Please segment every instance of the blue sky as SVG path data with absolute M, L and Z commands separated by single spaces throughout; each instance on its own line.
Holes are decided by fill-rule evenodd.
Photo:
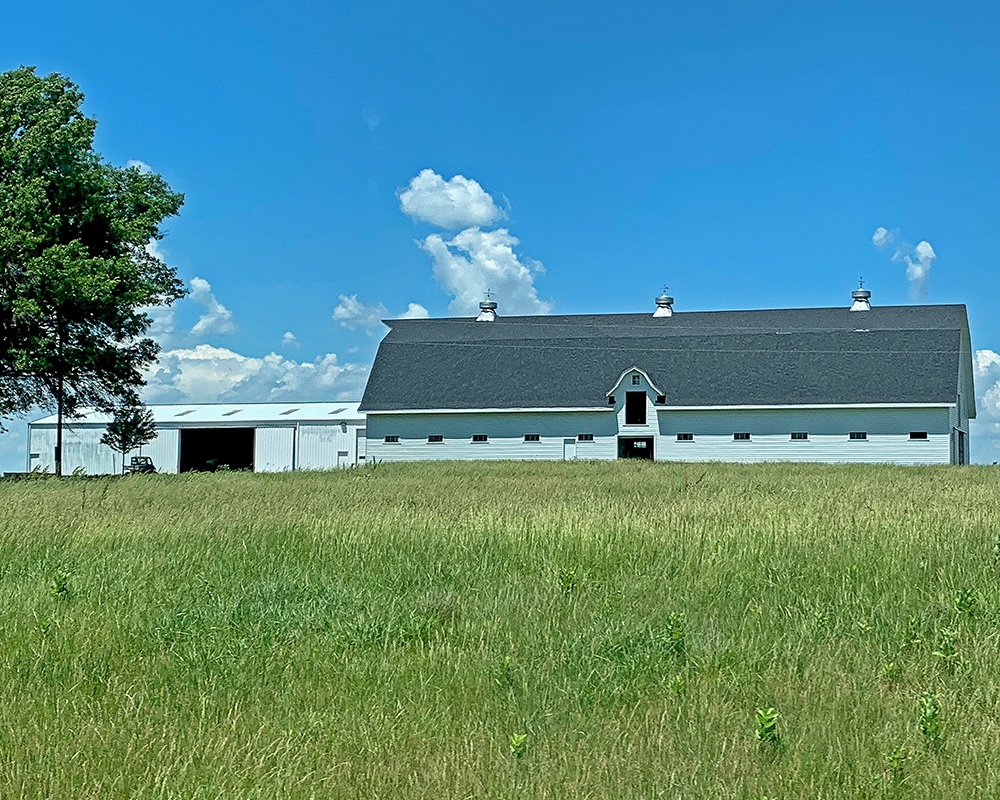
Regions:
M 1000 111 L 1000 13 L 995 3 L 715 3 L 437 3 L 87 3 L 5 4 L 0 36 L 0 71 L 24 64 L 70 76 L 87 95 L 86 111 L 98 119 L 97 147 L 113 164 L 142 161 L 187 195 L 180 217 L 169 221 L 160 250 L 194 291 L 156 326 L 165 353 L 160 370 L 150 377 L 149 401 L 358 397 L 383 329 L 373 321 L 382 315 L 463 313 L 484 281 L 494 284 L 502 312 L 643 312 L 667 282 L 680 310 L 845 305 L 862 274 L 876 304 L 966 302 L 977 352 L 980 421 L 973 433 L 974 459 L 1000 461 L 1000 324 L 996 320 L 1000 159 L 996 142 Z M 23 428 L 0 436 L 0 470 L 24 466 Z M 882 226 L 893 238 L 877 249 L 872 236 Z

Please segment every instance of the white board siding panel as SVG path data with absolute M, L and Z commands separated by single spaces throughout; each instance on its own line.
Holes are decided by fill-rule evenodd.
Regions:
M 564 438 L 575 438 L 581 433 L 594 434 L 594 442 L 577 442 L 576 459 L 613 459 L 617 457 L 617 422 L 613 413 L 553 412 L 471 413 L 465 414 L 369 414 L 366 423 L 367 438 L 366 451 L 368 461 L 467 460 L 564 460 Z M 472 435 L 485 434 L 490 438 L 486 443 L 472 442 Z M 524 434 L 539 434 L 539 442 L 524 442 Z M 426 440 L 431 435 L 441 435 L 445 440 L 440 443 L 431 443 Z M 399 436 L 399 443 L 385 443 L 384 436 Z
M 802 409 L 659 411 L 659 434 L 656 444 L 657 460 L 758 462 L 768 461 L 847 463 L 947 464 L 951 462 L 949 408 L 913 408 L 877 409 Z M 865 431 L 868 440 L 854 441 L 847 435 L 852 431 Z M 928 440 L 909 440 L 910 431 L 926 431 Z M 733 433 L 750 432 L 751 441 L 733 441 Z M 791 432 L 805 432 L 810 437 L 805 441 L 791 441 Z M 692 433 L 695 441 L 676 441 L 676 433 Z
M 257 427 L 255 431 L 254 444 L 254 472 L 280 472 L 292 469 L 295 432 L 295 427 Z
M 338 466 L 340 452 L 348 452 L 347 465 L 356 463 L 356 427 L 336 425 L 304 425 L 299 426 L 296 462 L 296 469 L 321 470 L 333 469 Z

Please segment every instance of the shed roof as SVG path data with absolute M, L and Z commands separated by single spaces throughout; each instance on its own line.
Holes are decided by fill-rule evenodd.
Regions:
M 336 423 L 348 421 L 364 421 L 365 414 L 359 412 L 359 402 L 325 403 L 284 403 L 212 404 L 170 404 L 148 405 L 158 426 L 171 426 L 189 427 L 202 425 L 223 424 L 229 426 L 243 424 L 250 426 L 269 423 L 321 422 Z M 67 421 L 73 426 L 88 425 L 106 425 L 111 415 L 84 409 L 83 417 Z M 56 425 L 56 416 L 52 415 L 30 423 L 35 426 Z
M 470 319 L 386 320 L 391 330 L 380 345 L 361 405 L 362 411 L 503 408 L 594 408 L 607 405 L 606 394 L 625 370 L 639 366 L 664 393 L 667 406 L 941 403 L 956 403 L 962 349 L 970 346 L 965 305 L 922 305 L 875 308 L 867 313 L 835 308 L 700 312 L 676 312 L 666 319 L 640 314 L 505 317 L 486 323 Z

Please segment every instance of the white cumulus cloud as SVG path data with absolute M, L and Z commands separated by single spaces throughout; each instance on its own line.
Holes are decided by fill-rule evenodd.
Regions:
M 534 281 L 545 270 L 540 263 L 529 259 L 522 261 L 513 250 L 520 242 L 506 230 L 485 231 L 469 227 L 448 240 L 437 234 L 433 234 L 417 244 L 432 257 L 434 277 L 445 291 L 455 297 L 449 305 L 450 312 L 459 316 L 476 312 L 485 292 L 490 289 L 500 304 L 498 314 L 546 314 L 551 312 L 553 303 L 539 299 Z
M 151 167 L 143 161 L 136 159 L 131 159 L 126 162 L 126 168 L 136 168 L 143 173 L 148 173 L 152 172 Z
M 905 265 L 907 279 L 910 283 L 910 292 L 912 297 L 923 297 L 926 293 L 930 273 L 937 256 L 929 242 L 921 241 L 915 246 L 904 240 L 899 242 L 891 258 L 893 263 Z M 891 231 L 881 226 L 873 233 L 872 242 L 879 250 L 883 250 L 895 243 L 898 237 L 898 229 Z
M 973 450 L 973 460 L 988 463 L 1000 460 L 1000 354 L 990 349 L 976 350 L 974 356 L 974 376 L 976 392 L 977 418 L 970 421 L 970 440 Z
M 873 234 L 872 241 L 876 248 L 881 250 L 893 243 L 895 239 L 895 234 L 884 227 L 879 226 Z
M 190 282 L 191 291 L 188 298 L 203 307 L 203 312 L 191 330 L 191 334 L 196 335 L 219 334 L 230 334 L 235 332 L 236 326 L 232 318 L 232 312 L 217 300 L 208 281 L 195 276 Z
M 401 313 L 398 318 L 401 319 L 426 319 L 430 317 L 428 310 L 420 304 L 410 302 L 408 306 L 407 310 Z
M 157 362 L 146 374 L 147 385 L 142 394 L 148 403 L 177 402 L 264 402 L 288 399 L 296 401 L 355 400 L 360 399 L 370 366 L 363 364 L 340 364 L 336 354 L 327 354 L 310 361 L 299 362 L 274 353 L 260 358 L 245 356 L 228 349 L 202 344 L 194 348 L 169 350 L 161 353 Z
M 446 181 L 431 169 L 424 169 L 411 180 L 407 188 L 399 193 L 400 209 L 415 220 L 424 221 L 448 230 L 489 225 L 506 218 L 504 213 L 477 181 L 457 175 Z
M 283 334 L 282 341 L 282 346 L 290 348 L 299 348 L 300 344 L 296 336 L 291 331 L 287 331 Z
M 333 319 L 342 327 L 348 330 L 355 330 L 360 329 L 369 335 L 373 335 L 375 331 L 380 325 L 382 319 L 388 317 L 388 310 L 381 302 L 376 305 L 368 305 L 358 300 L 357 295 L 338 295 L 339 302 L 333 313 Z

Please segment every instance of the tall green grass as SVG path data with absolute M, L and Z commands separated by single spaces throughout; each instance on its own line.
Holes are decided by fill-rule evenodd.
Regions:
M 330 473 L 156 476 L 0 483 L 0 797 L 137 798 L 405 797 L 650 798 L 1000 797 L 1000 490 L 994 469 L 581 463 L 392 465 Z

